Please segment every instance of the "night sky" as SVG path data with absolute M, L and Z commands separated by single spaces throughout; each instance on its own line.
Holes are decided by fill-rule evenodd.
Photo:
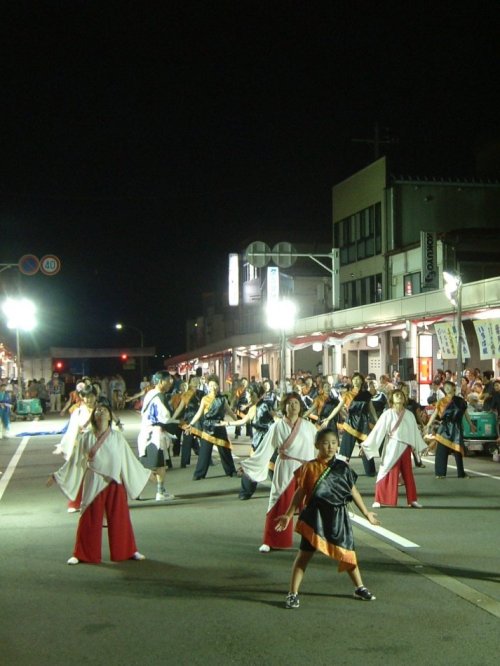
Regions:
M 373 138 L 375 122 L 392 142 L 384 147 L 398 174 L 460 178 L 474 176 L 476 148 L 499 136 L 499 2 L 275 2 L 271 0 L 248 2 L 110 2 L 48 1 L 4 3 L 1 9 L 0 191 L 1 263 L 15 262 L 25 253 L 59 255 L 63 268 L 57 277 L 23 277 L 13 268 L 0 274 L 3 293 L 19 291 L 39 302 L 41 323 L 33 339 L 34 349 L 57 345 L 133 346 L 139 343 L 136 332 L 116 333 L 112 326 L 118 319 L 144 330 L 145 343 L 170 356 L 184 351 L 184 319 L 200 313 L 201 292 L 225 288 L 227 252 L 240 251 L 253 240 L 331 243 L 331 186 L 373 160 L 373 145 L 352 141 Z

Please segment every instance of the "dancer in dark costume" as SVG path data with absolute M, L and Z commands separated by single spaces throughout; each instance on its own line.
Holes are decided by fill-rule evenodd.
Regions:
M 323 427 L 327 427 L 330 422 L 344 406 L 347 411 L 347 417 L 343 425 L 343 431 L 339 455 L 344 457 L 347 462 L 350 460 L 355 444 L 365 440 L 370 431 L 370 417 L 375 424 L 377 422 L 377 415 L 371 401 L 371 393 L 366 390 L 364 377 L 359 373 L 354 373 L 352 380 L 352 389 L 341 396 L 339 404 L 323 422 Z M 372 477 L 376 475 L 375 463 L 373 459 L 369 460 L 361 452 L 365 474 Z
M 226 428 L 220 424 L 228 412 L 234 418 L 234 413 L 230 409 L 226 397 L 219 392 L 219 378 L 212 374 L 208 379 L 208 385 L 209 393 L 201 399 L 200 407 L 189 423 L 184 433 L 192 434 L 200 439 L 200 449 L 196 468 L 193 476 L 193 480 L 205 479 L 210 463 L 213 444 L 217 446 L 224 471 L 227 476 L 236 476 L 237 474 L 231 451 L 231 443 L 228 438 Z M 194 426 L 199 420 L 201 424 L 201 430 Z
M 285 604 L 286 608 L 299 608 L 298 592 L 307 566 L 312 557 L 317 550 L 339 562 L 338 570 L 347 572 L 355 586 L 354 598 L 370 601 L 376 598 L 363 584 L 354 547 L 353 532 L 346 504 L 352 500 L 371 524 L 376 525 L 380 524 L 375 513 L 367 509 L 355 485 L 357 475 L 346 462 L 335 458 L 338 446 L 338 434 L 332 430 L 322 430 L 317 435 L 315 445 L 319 452 L 316 459 L 302 465 L 295 473 L 297 488 L 287 512 L 276 520 L 276 531 L 286 530 L 296 510 L 305 502 L 305 507 L 300 513 L 295 530 L 302 536 L 299 550 L 293 565 L 289 592 Z
M 172 418 L 174 420 L 178 418 L 182 415 L 182 421 L 179 428 L 182 430 L 181 447 L 181 468 L 189 467 L 191 460 L 191 453 L 192 449 L 198 456 L 199 450 L 199 443 L 198 438 L 193 435 L 186 432 L 187 425 L 197 412 L 204 394 L 200 388 L 200 379 L 196 376 L 190 377 L 188 389 L 182 396 L 179 404 Z
M 426 439 L 434 439 L 437 443 L 435 454 L 435 474 L 438 479 L 446 478 L 448 458 L 449 454 L 453 453 L 457 469 L 457 478 L 468 478 L 463 465 L 464 450 L 462 419 L 466 418 L 472 433 L 476 432 L 476 427 L 472 422 L 467 409 L 467 402 L 461 397 L 455 395 L 456 385 L 450 381 L 446 381 L 443 385 L 445 397 L 439 400 L 426 428 L 428 434 L 430 433 L 435 419 L 439 417 L 441 421 L 435 434 L 426 436 Z
M 271 408 L 269 402 L 264 399 L 264 387 L 258 387 L 250 390 L 250 398 L 251 404 L 245 417 L 236 421 L 222 422 L 222 425 L 230 425 L 241 426 L 250 421 L 252 424 L 252 452 L 256 451 L 270 427 L 274 423 L 276 414 Z M 242 473 L 241 478 L 241 486 L 238 499 L 245 500 L 251 499 L 257 487 L 257 482 L 253 481 L 246 475 Z
M 336 397 L 332 397 L 330 394 L 331 388 L 329 382 L 324 382 L 320 391 L 313 401 L 310 408 L 304 413 L 304 418 L 308 418 L 319 426 L 323 423 L 339 403 L 341 401 Z M 338 418 L 338 415 L 334 420 L 336 425 Z

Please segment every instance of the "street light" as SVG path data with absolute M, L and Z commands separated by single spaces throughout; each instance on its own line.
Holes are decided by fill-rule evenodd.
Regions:
M 281 347 L 280 389 L 282 398 L 286 393 L 286 331 L 293 327 L 296 318 L 297 310 L 295 303 L 286 299 L 282 299 L 268 303 L 267 308 L 267 321 L 269 328 L 281 331 Z
M 462 371 L 462 297 L 462 282 L 460 277 L 461 276 L 444 271 L 443 276 L 445 283 L 444 290 L 447 297 L 456 309 L 457 350 L 456 354 L 457 372 L 457 382 L 459 382 Z
M 3 304 L 3 311 L 7 318 L 7 327 L 16 331 L 16 371 L 18 382 L 18 399 L 22 399 L 23 380 L 22 373 L 20 331 L 31 331 L 37 324 L 35 315 L 36 308 L 33 302 L 25 298 L 16 299 L 8 298 Z
M 144 348 L 144 335 L 142 330 L 136 327 L 131 325 L 118 322 L 115 325 L 115 329 L 120 330 L 127 328 L 134 330 L 139 333 L 140 337 L 140 346 L 141 350 L 140 361 L 140 375 L 141 375 L 140 379 L 141 383 L 143 379 L 143 355 L 142 355 Z

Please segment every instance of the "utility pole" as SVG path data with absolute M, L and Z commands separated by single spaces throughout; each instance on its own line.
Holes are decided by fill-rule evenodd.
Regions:
M 387 138 L 382 139 L 380 136 L 380 127 L 377 121 L 374 126 L 374 139 L 365 139 L 355 138 L 350 141 L 360 143 L 373 144 L 374 152 L 374 160 L 379 159 L 381 151 L 381 146 L 393 144 L 399 141 L 394 137 L 390 137 L 389 128 L 385 128 Z

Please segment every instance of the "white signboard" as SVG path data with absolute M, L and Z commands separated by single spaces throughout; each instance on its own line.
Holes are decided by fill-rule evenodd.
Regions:
M 500 355 L 500 319 L 494 319 L 492 320 L 477 320 L 473 322 L 480 349 L 480 359 L 482 360 L 493 359 Z
M 456 324 L 455 322 L 444 322 L 442 323 L 436 323 L 434 326 L 441 354 L 442 359 L 457 359 L 457 344 L 458 340 Z M 470 358 L 470 352 L 465 334 L 464 328 L 462 323 L 461 328 L 462 358 Z
M 268 306 L 279 301 L 280 291 L 280 283 L 279 268 L 274 266 L 267 268 L 267 302 Z
M 239 255 L 236 253 L 231 253 L 229 256 L 228 285 L 228 300 L 230 306 L 238 306 L 239 302 Z

